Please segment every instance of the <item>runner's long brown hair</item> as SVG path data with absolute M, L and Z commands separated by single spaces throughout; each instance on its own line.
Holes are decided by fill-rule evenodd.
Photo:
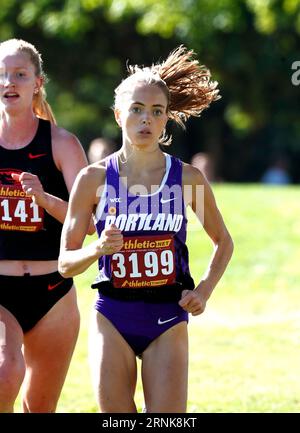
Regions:
M 211 75 L 209 70 L 206 66 L 199 64 L 194 52 L 181 45 L 169 54 L 166 60 L 158 64 L 154 64 L 150 67 L 141 67 L 137 65 L 132 65 L 128 67 L 129 75 L 115 90 L 115 101 L 114 108 L 120 107 L 124 94 L 130 90 L 134 84 L 139 82 L 159 86 L 166 96 L 168 101 L 167 113 L 169 118 L 184 128 L 186 120 L 191 116 L 199 116 L 204 109 L 208 108 L 210 104 L 220 98 L 217 81 L 211 81 Z M 170 144 L 170 139 L 163 135 L 160 140 L 160 144 Z

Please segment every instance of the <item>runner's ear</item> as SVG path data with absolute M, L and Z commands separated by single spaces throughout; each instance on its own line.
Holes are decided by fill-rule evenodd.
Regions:
M 122 128 L 121 117 L 121 113 L 119 109 L 115 109 L 114 111 L 115 119 L 120 128 Z

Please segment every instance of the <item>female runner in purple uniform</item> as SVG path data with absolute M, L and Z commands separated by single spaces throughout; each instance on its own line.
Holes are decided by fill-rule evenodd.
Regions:
M 216 204 L 208 182 L 199 170 L 162 151 L 160 145 L 169 141 L 164 132 L 167 121 L 171 119 L 182 125 L 189 116 L 196 116 L 219 96 L 215 83 L 210 81 L 210 72 L 193 58 L 193 53 L 181 46 L 169 55 L 166 61 L 148 68 L 130 67 L 130 74 L 115 90 L 115 118 L 123 133 L 123 144 L 120 151 L 82 170 L 73 187 L 62 235 L 59 270 L 63 276 L 70 277 L 85 271 L 95 260 L 99 260 L 99 275 L 92 287 L 99 289 L 92 321 L 90 336 L 90 364 L 97 398 L 101 412 L 136 412 L 134 398 L 137 376 L 136 355 L 142 358 L 142 378 L 146 412 L 185 412 L 187 400 L 188 356 L 188 341 L 187 330 L 188 314 L 197 315 L 203 313 L 207 301 L 229 262 L 233 249 L 233 244 Z M 186 241 L 186 205 L 193 209 L 214 245 L 214 250 L 207 272 L 196 286 L 190 274 Z M 99 238 L 87 246 L 82 246 L 91 215 L 93 215 Z
M 25 412 L 51 412 L 55 411 L 77 338 L 79 326 L 79 316 L 72 278 L 63 279 L 57 270 L 61 230 L 67 210 L 68 193 L 77 174 L 87 163 L 83 149 L 76 137 L 64 129 L 57 127 L 50 107 L 45 100 L 44 81 L 41 56 L 33 45 L 25 41 L 13 39 L 0 43 L 0 412 L 12 412 L 15 400 L 23 382 L 23 408 Z

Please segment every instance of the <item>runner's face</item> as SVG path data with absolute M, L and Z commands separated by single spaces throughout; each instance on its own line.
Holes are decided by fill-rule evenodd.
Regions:
M 10 54 L 5 53 L 0 56 L 0 102 L 1 100 L 0 108 L 11 114 L 16 113 L 32 106 L 32 101 L 35 89 L 38 89 L 42 83 L 41 78 L 36 76 L 34 66 L 26 53 L 18 52 Z
M 123 142 L 139 147 L 157 147 L 159 139 L 162 134 L 168 120 L 167 111 L 167 98 L 161 89 L 156 85 L 151 85 L 142 83 L 138 83 L 132 90 L 125 95 L 121 109 L 115 112 L 117 121 L 123 132 Z

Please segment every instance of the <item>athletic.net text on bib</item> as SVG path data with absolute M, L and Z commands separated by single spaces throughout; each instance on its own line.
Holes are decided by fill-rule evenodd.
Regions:
M 43 228 L 43 220 L 44 210 L 32 201 L 32 198 L 23 191 L 20 183 L 16 182 L 12 179 L 10 170 L 0 170 L 0 230 L 18 231 L 37 232 Z

